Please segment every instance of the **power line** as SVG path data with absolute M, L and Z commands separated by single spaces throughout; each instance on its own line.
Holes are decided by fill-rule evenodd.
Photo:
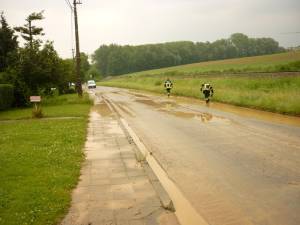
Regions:
M 294 31 L 296 32 L 283 32 L 279 34 L 283 34 L 286 35 L 296 34 L 300 34 L 300 32 L 298 31 Z
M 72 18 L 74 13 L 74 20 L 75 32 L 75 36 L 76 46 L 75 44 L 76 50 L 76 88 L 78 95 L 78 96 L 82 96 L 82 88 L 80 74 L 80 55 L 79 42 L 78 25 L 77 8 L 77 4 L 83 4 L 79 1 L 81 0 L 73 0 L 73 7 L 71 4 L 69 0 L 65 0 L 65 1 L 71 10 L 71 41 L 72 55 L 74 60 L 73 38 L 73 22 Z
M 65 0 L 66 3 L 69 8 L 71 13 L 70 14 L 70 28 L 71 26 L 70 33 L 71 31 L 70 36 L 71 50 L 72 58 L 75 59 L 74 54 L 74 28 L 73 17 L 74 9 L 72 5 L 69 0 Z
M 73 10 L 73 8 L 69 0 L 65 0 L 66 4 L 68 5 L 71 10 L 72 12 Z

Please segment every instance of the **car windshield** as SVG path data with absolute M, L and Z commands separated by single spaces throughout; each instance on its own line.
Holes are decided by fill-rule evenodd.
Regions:
M 90 80 L 89 82 L 88 80 L 88 84 L 95 84 L 95 81 L 94 80 Z

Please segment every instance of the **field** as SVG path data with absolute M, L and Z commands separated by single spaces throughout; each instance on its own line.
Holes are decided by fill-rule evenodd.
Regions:
M 201 98 L 200 87 L 202 83 L 207 82 L 211 83 L 214 87 L 215 93 L 213 101 L 215 101 L 237 105 L 293 115 L 300 115 L 300 72 L 286 73 L 277 71 L 297 71 L 300 67 L 300 51 L 279 54 L 263 56 L 207 62 L 147 71 L 121 76 L 108 80 L 99 83 L 99 85 L 120 87 L 151 91 L 159 93 L 164 93 L 163 83 L 167 76 L 172 79 L 174 86 L 171 94 L 196 98 Z M 253 73 L 255 71 L 262 73 Z
M 255 72 L 273 72 L 296 71 L 300 71 L 300 51 L 291 51 L 291 52 L 269 55 L 250 57 L 231 59 L 213 61 L 197 63 L 165 68 L 139 72 L 130 75 L 162 75 L 160 74 L 169 75 L 196 75 L 203 74 L 226 73 Z
M 43 119 L 31 119 L 31 108 L 25 109 L 17 109 L 0 112 L 0 220 L 0 224 L 6 225 L 15 224 L 57 224 L 67 211 L 71 200 L 71 192 L 78 180 L 81 164 L 83 160 L 83 155 L 82 148 L 85 141 L 86 134 L 87 118 L 90 106 L 90 102 L 86 95 L 83 99 L 78 99 L 76 95 L 66 95 L 44 100 L 43 107 L 43 112 L 45 116 Z

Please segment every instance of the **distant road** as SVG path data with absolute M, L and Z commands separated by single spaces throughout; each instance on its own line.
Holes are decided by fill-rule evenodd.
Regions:
M 251 110 L 243 116 L 239 114 L 239 108 L 235 108 L 236 113 L 231 113 L 222 110 L 212 104 L 210 108 L 202 104 L 171 97 L 170 99 L 155 95 L 146 95 L 115 88 L 97 87 L 96 92 L 104 96 L 116 105 L 125 119 L 137 134 L 185 196 L 210 225 L 245 225 L 249 224 L 262 225 L 300 225 L 300 118 L 287 117 L 270 113 L 261 113 L 261 120 L 251 116 Z

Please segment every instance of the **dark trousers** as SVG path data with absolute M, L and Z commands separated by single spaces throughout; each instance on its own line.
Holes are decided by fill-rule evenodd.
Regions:
M 210 90 L 204 90 L 203 93 L 205 97 L 205 98 L 209 98 L 210 96 Z

